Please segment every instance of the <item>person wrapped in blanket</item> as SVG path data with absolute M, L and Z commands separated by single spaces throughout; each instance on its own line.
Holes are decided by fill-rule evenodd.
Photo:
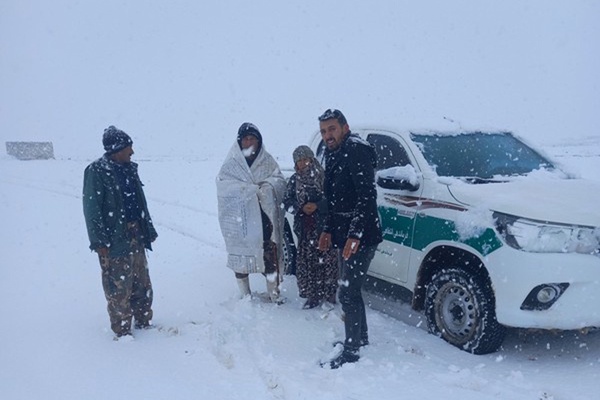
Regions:
M 286 300 L 280 295 L 281 269 L 283 264 L 282 237 L 284 218 L 284 212 L 281 206 L 286 185 L 286 181 L 276 161 L 267 151 L 263 143 L 262 135 L 254 124 L 246 122 L 241 125 L 238 131 L 237 138 L 226 157 L 216 178 L 220 226 L 228 254 L 227 265 L 235 274 L 242 298 L 251 295 L 249 273 L 262 273 L 266 278 L 267 290 L 270 301 L 280 304 Z

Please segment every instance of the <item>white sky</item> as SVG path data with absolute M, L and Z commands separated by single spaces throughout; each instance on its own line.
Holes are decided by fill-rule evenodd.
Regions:
M 500 128 L 512 130 L 539 143 L 556 142 L 568 137 L 600 136 L 595 117 L 600 106 L 599 2 L 591 1 L 452 1 L 379 1 L 375 2 L 343 1 L 246 2 L 146 1 L 105 1 L 101 2 L 4 0 L 0 5 L 0 140 L 53 140 L 58 155 L 96 156 L 102 130 L 112 123 L 131 133 L 138 147 L 151 154 L 180 154 L 212 141 L 221 153 L 231 142 L 219 140 L 225 135 L 233 135 L 242 121 L 256 122 L 269 143 L 290 147 L 305 140 L 316 128 L 316 118 L 326 107 L 342 108 L 351 123 L 373 122 L 406 127 L 457 127 L 443 120 L 448 117 L 465 128 Z

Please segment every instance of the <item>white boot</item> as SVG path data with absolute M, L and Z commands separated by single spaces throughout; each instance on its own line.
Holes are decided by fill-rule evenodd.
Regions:
M 239 287 L 241 298 L 244 298 L 251 295 L 251 292 L 249 284 L 249 277 L 244 277 L 246 278 L 236 278 Z
M 285 299 L 280 295 L 279 284 L 277 277 L 277 274 L 268 274 L 266 277 L 267 289 L 270 299 L 273 303 L 280 304 L 284 303 Z

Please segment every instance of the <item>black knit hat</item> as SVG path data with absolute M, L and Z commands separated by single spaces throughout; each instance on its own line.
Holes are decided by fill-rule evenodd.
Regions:
M 102 142 L 107 155 L 110 155 L 116 153 L 133 144 L 131 137 L 121 130 L 112 125 L 104 130 L 103 138 Z
M 238 130 L 237 141 L 241 149 L 241 142 L 244 137 L 250 135 L 255 137 L 258 139 L 259 145 L 258 144 L 259 150 L 262 145 L 262 136 L 260 132 L 257 127 L 253 124 L 248 122 L 244 122 Z

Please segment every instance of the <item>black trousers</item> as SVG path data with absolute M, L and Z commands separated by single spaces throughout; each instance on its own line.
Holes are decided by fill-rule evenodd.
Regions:
M 344 345 L 345 350 L 357 352 L 360 347 L 360 343 L 368 340 L 368 328 L 367 324 L 365 306 L 362 295 L 362 287 L 371 262 L 374 257 L 377 246 L 361 246 L 358 251 L 347 260 L 343 260 L 341 248 L 338 252 L 340 266 L 340 283 L 339 298 L 345 317 L 345 331 L 346 337 Z

